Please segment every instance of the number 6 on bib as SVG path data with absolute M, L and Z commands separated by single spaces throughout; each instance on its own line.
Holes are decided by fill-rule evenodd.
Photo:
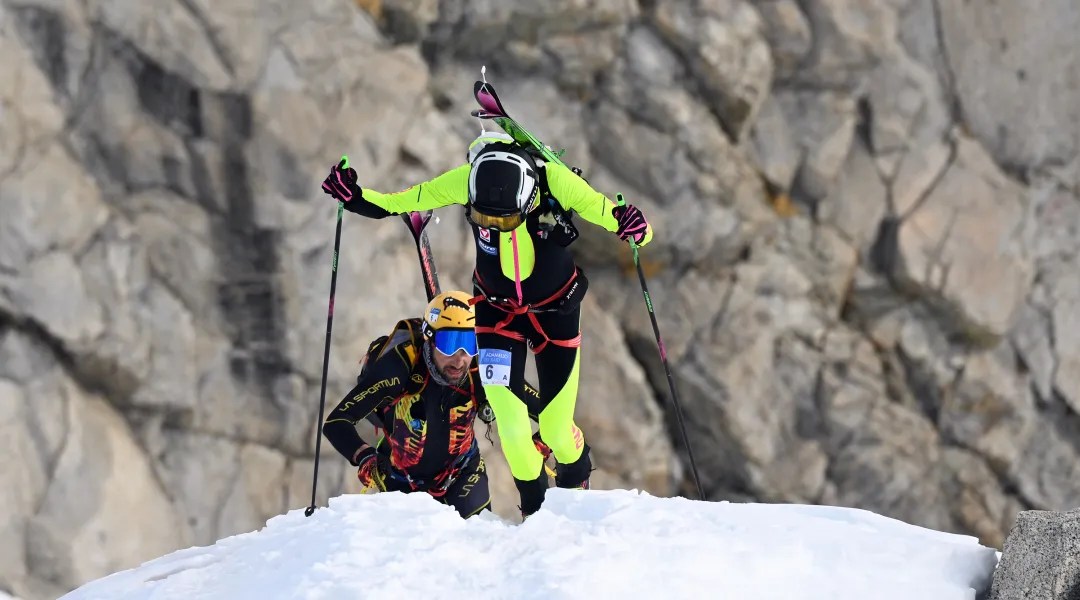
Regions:
M 511 352 L 507 350 L 495 349 L 480 349 L 478 362 L 482 385 L 510 385 L 511 363 Z

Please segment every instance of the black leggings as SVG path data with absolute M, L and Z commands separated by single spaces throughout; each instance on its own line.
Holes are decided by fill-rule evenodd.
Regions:
M 491 510 L 489 483 L 485 464 L 482 456 L 478 453 L 467 463 L 443 496 L 434 496 L 440 503 L 449 505 L 456 509 L 461 517 L 466 518 L 473 516 L 486 509 Z M 385 479 L 386 491 L 397 491 L 409 493 L 414 491 L 408 483 L 391 476 Z
M 560 465 L 576 464 L 585 451 L 584 435 L 574 422 L 580 357 L 579 348 L 554 344 L 545 340 L 572 340 L 580 334 L 580 306 L 566 314 L 551 312 L 532 314 L 543 333 L 538 332 L 528 314 L 517 315 L 503 328 L 507 333 L 516 334 L 523 339 L 516 339 L 497 333 L 481 332 L 476 336 L 480 350 L 479 369 L 487 398 L 495 414 L 503 451 L 515 479 L 519 481 L 535 481 L 543 474 L 543 457 L 533 444 L 529 411 L 539 409 L 538 417 L 541 437 L 551 449 Z M 539 405 L 527 406 L 525 401 L 524 380 L 526 361 L 529 349 L 526 340 L 540 350 L 535 357 L 538 377 Z M 476 306 L 476 329 L 490 328 L 507 319 L 509 315 L 482 300 Z

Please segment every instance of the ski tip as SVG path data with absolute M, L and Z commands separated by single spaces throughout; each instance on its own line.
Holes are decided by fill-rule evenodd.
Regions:
M 349 168 L 349 160 L 347 156 L 348 155 L 343 155 L 341 159 L 343 166 L 345 169 Z

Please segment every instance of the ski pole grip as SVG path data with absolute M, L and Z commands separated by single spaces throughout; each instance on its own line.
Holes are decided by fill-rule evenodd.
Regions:
M 342 167 L 346 169 L 349 168 L 349 160 L 347 156 L 348 155 L 343 155 L 341 159 L 344 163 L 344 167 Z
M 619 206 L 625 206 L 626 204 L 624 196 L 621 192 L 617 192 L 616 197 L 618 207 Z M 635 257 L 637 252 L 638 247 L 634 239 L 631 237 L 627 240 L 635 252 Z

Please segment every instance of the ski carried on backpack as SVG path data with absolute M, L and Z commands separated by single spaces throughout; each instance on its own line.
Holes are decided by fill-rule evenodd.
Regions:
M 483 80 L 474 82 L 474 97 L 482 108 L 471 111 L 471 116 L 484 120 L 493 120 L 515 141 L 525 147 L 530 147 L 541 155 L 546 161 L 556 163 L 567 168 L 584 179 L 582 171 L 579 167 L 571 167 L 562 162 L 561 157 L 565 152 L 565 148 L 555 152 L 526 129 L 508 113 L 491 84 L 486 81 L 486 67 L 482 67 L 481 71 Z M 556 222 L 561 228 L 562 245 L 568 245 L 578 238 L 579 232 L 572 222 L 573 211 L 563 210 L 553 198 L 547 197 Z
M 432 217 L 434 210 L 428 210 L 422 213 L 414 212 L 401 214 L 402 218 L 412 233 L 420 262 L 421 270 L 428 302 L 441 292 L 437 271 L 427 234 L 426 228 Z
M 541 153 L 546 160 L 565 166 L 561 159 L 565 148 L 556 153 L 527 130 L 518 122 L 509 115 L 491 84 L 486 81 L 486 65 L 481 69 L 482 81 L 476 81 L 474 85 L 474 96 L 481 108 L 471 111 L 472 116 L 481 119 L 493 120 L 510 136 L 520 144 L 531 146 Z

